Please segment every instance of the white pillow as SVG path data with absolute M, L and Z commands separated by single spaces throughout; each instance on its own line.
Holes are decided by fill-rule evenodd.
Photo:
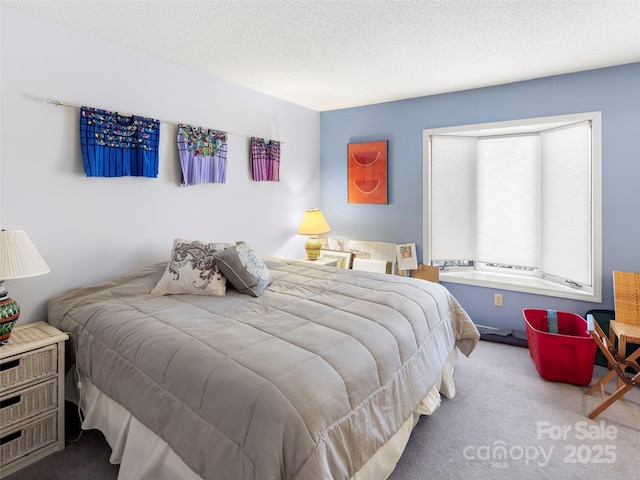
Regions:
M 235 245 L 226 243 L 211 243 L 187 240 L 176 238 L 174 242 L 170 260 L 161 279 L 150 293 L 163 295 L 170 294 L 192 294 L 218 296 L 224 296 L 226 292 L 226 279 L 216 265 L 214 254 Z

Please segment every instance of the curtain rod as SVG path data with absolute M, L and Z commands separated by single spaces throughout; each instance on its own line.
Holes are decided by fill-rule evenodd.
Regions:
M 61 106 L 80 109 L 83 107 L 78 105 L 61 102 L 57 100 L 48 99 L 45 101 L 49 104 L 56 106 Z M 227 134 L 242 136 L 249 138 L 255 137 L 255 136 L 242 133 L 219 130 L 224 132 Z M 162 123 L 178 126 L 180 125 L 179 123 L 162 120 L 158 120 Z M 125 114 L 119 113 L 119 115 L 124 116 L 133 116 L 133 114 Z M 283 146 L 287 143 L 282 141 L 279 141 L 280 145 Z M 261 138 L 260 136 L 255 138 Z M 113 113 L 118 113 L 117 111 Z

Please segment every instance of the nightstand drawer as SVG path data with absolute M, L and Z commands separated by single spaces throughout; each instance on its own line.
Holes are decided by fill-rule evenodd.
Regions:
M 13 429 L 3 433 L 0 439 L 0 466 L 4 466 L 58 441 L 58 415 L 55 410 L 49 414 L 41 417 L 30 423 Z
M 57 345 L 50 345 L 50 346 L 34 351 L 27 352 L 0 360 L 0 394 L 14 388 L 47 376 L 56 375 L 58 362 L 57 355 Z
M 8 394 L 0 398 L 0 435 L 3 435 L 10 428 L 21 421 L 56 408 L 58 405 L 58 387 L 57 376 L 49 380 Z

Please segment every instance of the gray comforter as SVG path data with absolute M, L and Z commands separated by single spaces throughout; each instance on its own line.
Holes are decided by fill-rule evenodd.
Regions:
M 349 479 L 396 432 L 435 383 L 451 350 L 457 346 L 467 356 L 477 344 L 479 334 L 465 312 L 442 285 L 416 279 L 270 259 L 266 261 L 275 282 L 257 299 L 228 288 L 225 298 L 190 295 L 157 296 L 148 294 L 164 272 L 165 263 L 141 268 L 99 285 L 76 289 L 49 301 L 49 323 L 74 335 L 79 368 L 97 387 L 164 439 L 192 470 L 207 479 Z

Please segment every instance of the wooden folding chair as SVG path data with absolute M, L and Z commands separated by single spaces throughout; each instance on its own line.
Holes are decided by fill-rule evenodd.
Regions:
M 590 334 L 613 368 L 608 374 L 592 386 L 586 393 L 591 396 L 596 390 L 600 390 L 602 401 L 597 407 L 588 414 L 589 419 L 593 419 L 615 402 L 620 399 L 629 391 L 635 387 L 640 389 L 640 366 L 636 360 L 640 355 L 640 349 L 637 350 L 627 358 L 621 356 L 604 333 L 592 315 L 588 314 L 587 319 L 588 329 Z M 618 389 L 612 394 L 608 396 L 603 388 L 609 381 L 617 377 L 618 379 Z M 635 373 L 626 373 L 627 367 L 630 367 Z
M 612 345 L 616 345 L 616 339 L 618 340 L 617 347 L 618 352 L 622 357 L 626 357 L 627 343 L 640 344 L 640 273 L 619 271 L 613 271 L 615 319 L 610 321 L 609 328 L 609 339 Z M 618 380 L 618 386 L 622 386 L 622 381 Z M 613 366 L 609 364 L 610 369 Z

